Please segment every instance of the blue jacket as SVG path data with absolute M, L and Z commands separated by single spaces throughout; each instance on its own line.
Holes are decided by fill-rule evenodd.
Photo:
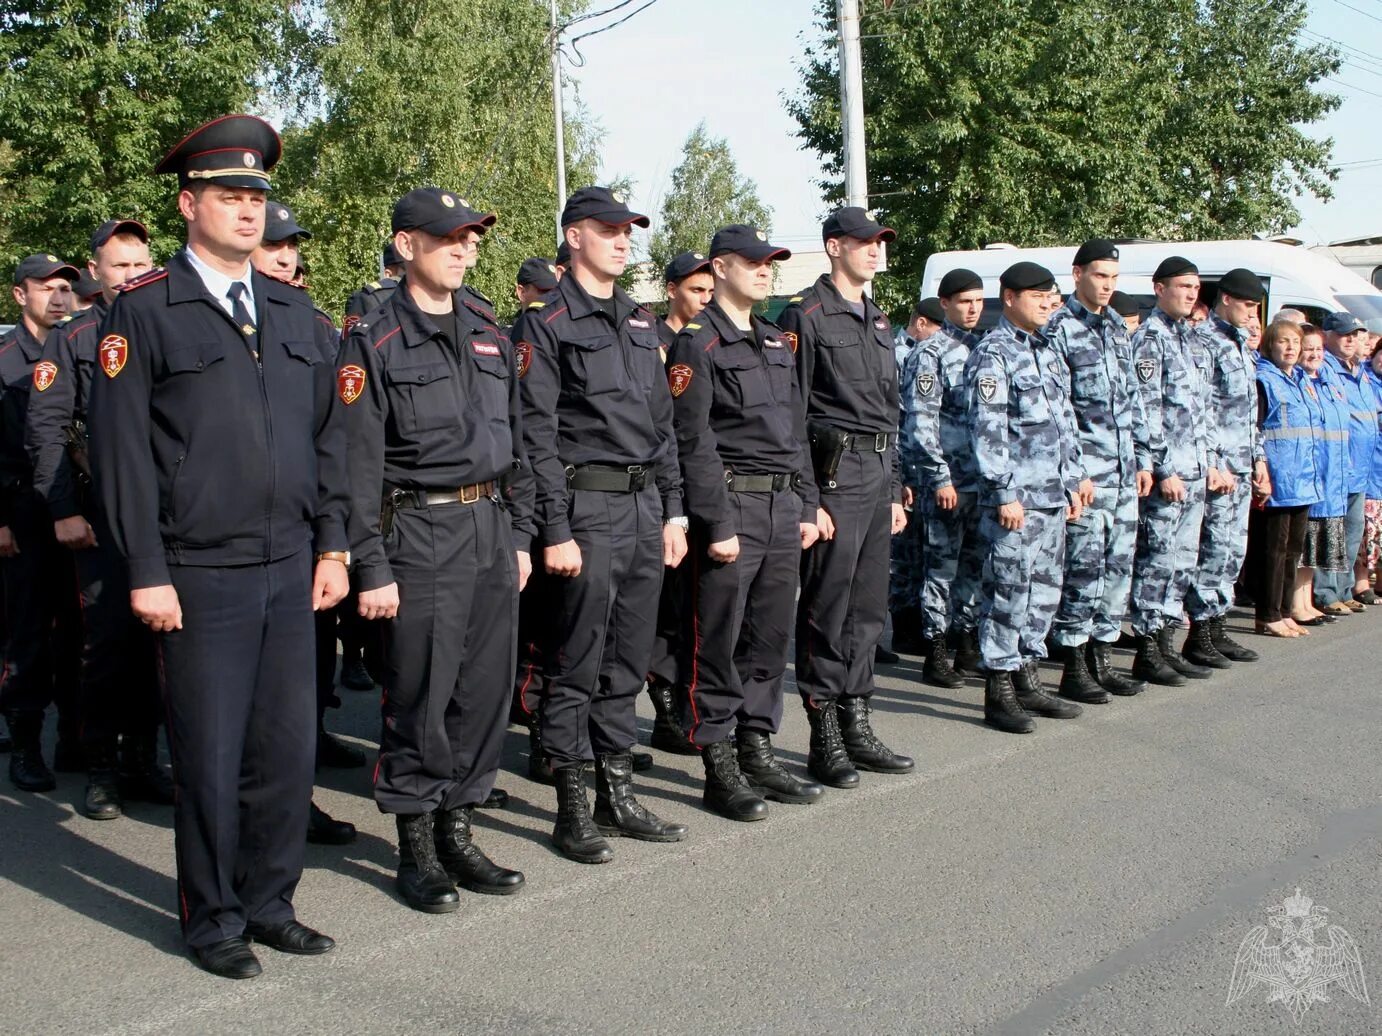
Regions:
M 1349 410 L 1344 390 L 1329 365 L 1322 365 L 1318 373 L 1312 377 L 1301 368 L 1301 382 L 1315 425 L 1315 465 L 1322 493 L 1322 499 L 1310 509 L 1309 517 L 1314 518 L 1342 517 L 1347 513 L 1349 459 Z
M 1325 363 L 1338 375 L 1347 396 L 1350 410 L 1350 469 L 1348 479 L 1348 493 L 1353 494 L 1367 490 L 1374 453 L 1377 447 L 1378 433 L 1378 400 L 1365 382 L 1367 363 L 1358 363 L 1351 372 L 1333 354 L 1326 354 Z
M 1303 388 L 1301 368 L 1297 368 L 1289 376 L 1264 357 L 1258 357 L 1256 372 L 1260 401 L 1260 436 L 1273 489 L 1266 505 L 1273 507 L 1312 505 L 1319 502 L 1323 496 L 1315 464 L 1315 423 Z
M 1369 364 L 1366 379 L 1373 391 L 1379 407 L 1379 436 L 1370 466 L 1366 498 L 1382 500 L 1382 377 L 1375 373 Z

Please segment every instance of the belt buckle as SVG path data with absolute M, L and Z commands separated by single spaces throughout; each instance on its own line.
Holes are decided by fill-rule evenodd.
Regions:
M 626 469 L 630 477 L 630 491 L 642 491 L 646 486 L 646 482 L 647 468 L 642 465 L 630 465 Z
M 458 497 L 459 501 L 463 504 L 474 504 L 480 499 L 481 491 L 481 487 L 478 483 L 473 485 L 461 487 Z
M 885 453 L 888 448 L 888 433 L 884 432 L 874 434 L 874 441 L 873 452 L 880 453 Z

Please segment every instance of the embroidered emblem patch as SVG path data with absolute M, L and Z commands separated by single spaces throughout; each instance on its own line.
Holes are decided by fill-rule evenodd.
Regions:
M 347 365 L 340 368 L 338 372 L 338 393 L 343 403 L 349 405 L 358 399 L 362 393 L 366 380 L 366 372 L 360 367 L 356 365 Z
M 501 356 L 501 350 L 497 344 L 490 342 L 476 341 L 472 343 L 472 347 L 475 354 L 487 356 Z
M 1138 360 L 1135 366 L 1138 377 L 1141 382 L 1146 383 L 1150 382 L 1157 372 L 1157 365 L 1155 361 L 1150 359 Z
M 691 383 L 694 373 L 693 369 L 685 364 L 676 364 L 671 367 L 668 372 L 669 389 L 673 397 L 678 397 L 684 393 Z
M 107 376 L 112 379 L 118 375 L 126 364 L 128 353 L 128 341 L 121 335 L 108 335 L 103 338 L 100 344 L 99 351 L 101 368 Z
M 798 336 L 796 332 L 788 331 L 783 331 L 782 336 L 787 342 L 793 354 L 796 354 L 798 349 Z
M 514 344 L 517 375 L 520 379 L 525 376 L 530 366 L 532 353 L 532 343 L 525 341 L 520 341 Z
M 342 329 L 343 334 L 348 334 L 355 325 L 358 324 L 361 318 L 357 315 L 349 315 L 344 318 Z
M 997 379 L 992 376 L 983 376 L 978 379 L 977 386 L 980 397 L 985 403 L 992 402 L 996 395 L 997 387 Z
M 36 364 L 33 373 L 33 386 L 39 392 L 43 392 L 52 385 L 58 373 L 58 367 L 50 361 L 42 361 Z
M 930 396 L 935 386 L 935 376 L 933 372 L 926 371 L 920 372 L 916 375 L 916 389 L 919 394 L 923 396 Z

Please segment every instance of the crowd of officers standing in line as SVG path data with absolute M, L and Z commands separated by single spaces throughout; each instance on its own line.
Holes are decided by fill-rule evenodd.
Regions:
M 654 746 L 703 757 L 706 807 L 737 821 L 764 819 L 768 800 L 805 805 L 860 783 L 859 771 L 909 773 L 914 762 L 882 742 L 871 722 L 874 663 L 891 606 L 895 646 L 925 651 L 927 680 L 956 688 L 965 672 L 985 675 L 985 723 L 1015 733 L 1097 703 L 1257 657 L 1225 633 L 1253 493 L 1271 494 L 1245 329 L 1263 291 L 1247 270 L 1223 278 L 1213 318 L 1196 330 L 1187 320 L 1200 292 L 1194 266 L 1173 256 L 1155 274 L 1157 307 L 1130 338 L 1111 241 L 1089 241 L 1074 259 L 1075 292 L 1062 306 L 1049 270 L 1019 262 L 1002 274 L 1002 319 L 981 339 L 982 282 L 957 270 L 914 313 L 904 350 L 867 291 L 892 232 L 859 208 L 837 209 L 822 227 L 831 268 L 771 322 L 757 313 L 787 252 L 750 225 L 721 227 L 706 252 L 677 255 L 666 272 L 669 312 L 660 319 L 617 287 L 643 217 L 607 188 L 583 188 L 566 200 L 558 258 L 525 261 L 515 287 L 523 310 L 509 329 L 464 278 L 495 219 L 446 189 L 419 187 L 396 202 L 384 276 L 351 299 L 341 335 L 304 292 L 298 245 L 312 236 L 267 191 L 281 143 L 261 119 L 228 115 L 193 131 L 156 166 L 177 177 L 188 246 L 153 270 L 142 224 L 112 219 L 92 235 L 93 307 L 68 314 L 77 270 L 46 254 L 26 258 L 14 275 L 22 320 L 0 344 L 7 665 L 0 700 L 14 737 L 10 780 L 30 792 L 55 786 L 39 745 L 45 707 L 59 706 L 58 769 L 86 769 L 85 815 L 116 818 L 130 796 L 174 803 L 180 921 L 188 948 L 207 971 L 238 979 L 261 973 L 252 942 L 290 953 L 326 953 L 333 940 L 297 921 L 292 906 L 306 841 L 349 842 L 355 831 L 310 804 L 313 765 L 364 765 L 364 753 L 324 732 L 340 638 L 346 686 L 384 686 L 375 802 L 397 820 L 399 895 L 426 913 L 458 909 L 458 889 L 510 895 L 525 877 L 488 859 L 473 840 L 473 810 L 506 804 L 495 782 L 507 723 L 529 727 L 529 775 L 556 787 L 555 847 L 578 863 L 609 861 L 613 836 L 676 843 L 689 829 L 655 814 L 635 797 L 636 695 L 646 687 L 655 705 Z M 788 646 L 795 635 L 795 678 L 811 728 L 806 780 L 775 758 Z M 1127 616 L 1138 639 L 1132 678 L 1115 671 L 1110 651 Z M 1066 660 L 1057 694 L 1040 682 L 1048 632 Z M 172 777 L 156 764 L 159 718 L 167 724 Z M 75 563 L 81 614 L 54 574 Z M 1185 609 L 1192 625 L 1183 653 L 1170 639 Z

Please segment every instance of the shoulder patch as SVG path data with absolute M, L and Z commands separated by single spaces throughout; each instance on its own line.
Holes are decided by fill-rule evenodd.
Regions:
M 339 398 L 346 405 L 350 405 L 360 397 L 366 381 L 366 372 L 358 365 L 351 364 L 340 367 L 337 377 Z
M 514 344 L 514 350 L 517 375 L 520 379 L 524 377 L 530 368 L 533 348 L 532 344 L 525 340 L 520 340 Z
M 45 360 L 37 363 L 33 371 L 33 386 L 39 392 L 44 392 L 53 384 L 57 377 L 59 369 L 55 363 Z
M 997 380 L 995 376 L 985 375 L 978 378 L 977 384 L 979 395 L 983 402 L 988 403 L 993 401 L 997 392 Z
M 798 352 L 799 339 L 797 332 L 791 331 L 781 331 L 782 336 L 787 342 L 793 354 Z
M 540 300 L 531 301 L 526 308 L 530 310 L 538 310 L 545 307 L 547 304 Z
M 132 291 L 145 285 L 161 280 L 167 276 L 167 270 L 161 267 L 157 267 L 137 277 L 131 279 L 122 284 L 118 289 L 121 293 Z
M 677 364 L 668 369 L 669 390 L 674 398 L 679 397 L 689 388 L 694 375 L 693 369 L 685 364 Z
M 112 334 L 104 337 L 99 344 L 98 351 L 99 361 L 101 368 L 108 378 L 114 379 L 123 369 L 128 357 L 128 342 L 125 337 Z

